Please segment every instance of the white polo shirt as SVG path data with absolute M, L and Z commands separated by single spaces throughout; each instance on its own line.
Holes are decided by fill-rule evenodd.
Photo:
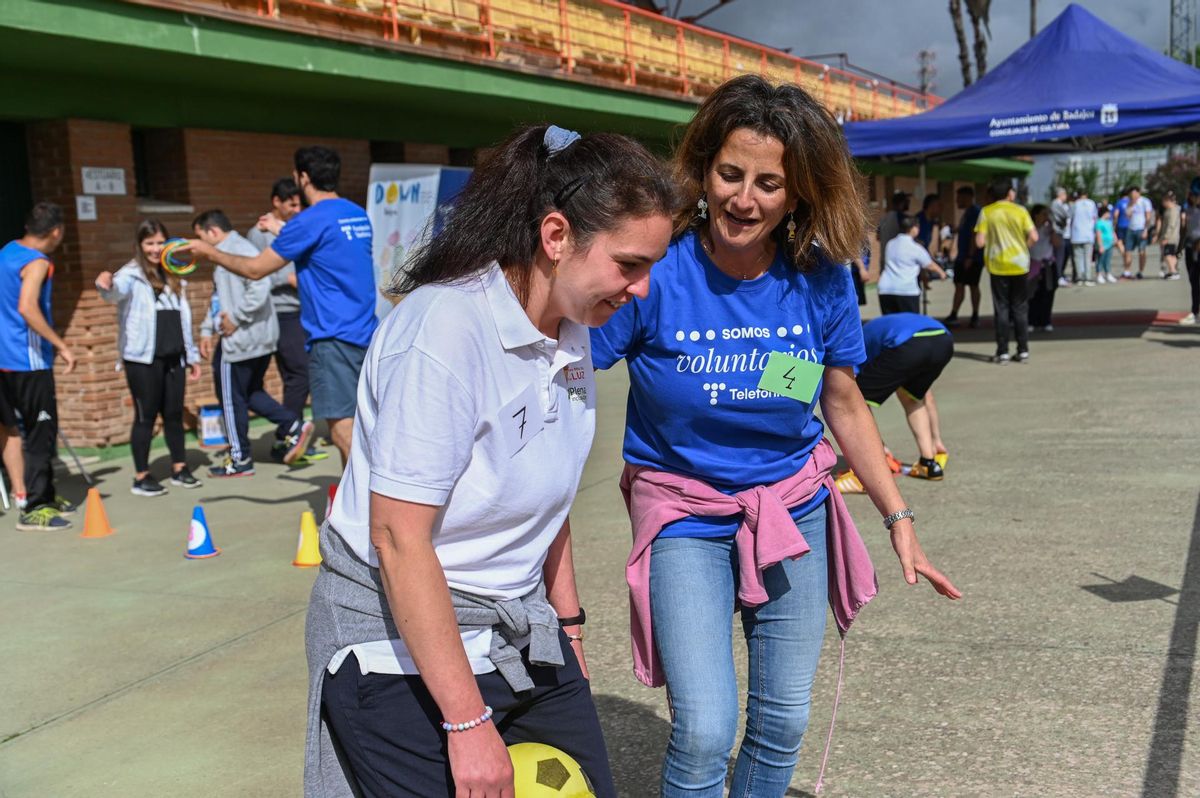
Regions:
M 373 337 L 360 378 L 350 458 L 336 495 L 329 524 L 363 560 L 378 568 L 378 558 L 368 539 L 370 493 L 443 508 L 434 526 L 432 541 L 450 588 L 493 599 L 514 599 L 531 592 L 541 580 L 546 554 L 569 513 L 593 438 L 595 422 L 595 387 L 587 327 L 563 319 L 557 341 L 544 336 L 531 322 L 496 263 L 484 273 L 454 285 L 426 285 L 411 293 L 387 316 Z M 366 672 L 415 674 L 417 670 L 401 640 L 369 642 L 340 650 L 328 667 L 332 673 L 352 650 Z M 464 643 L 475 674 L 495 669 L 489 659 L 491 630 L 463 632 Z

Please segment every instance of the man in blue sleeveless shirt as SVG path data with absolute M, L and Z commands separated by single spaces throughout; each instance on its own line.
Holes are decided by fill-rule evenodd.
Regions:
M 65 230 L 62 209 L 53 203 L 44 202 L 36 204 L 27 217 L 24 236 L 5 245 L 0 251 L 0 399 L 20 415 L 25 445 L 25 477 L 27 485 L 27 502 L 15 527 L 22 530 L 66 529 L 72 525 L 64 516 L 74 512 L 75 507 L 55 493 L 52 461 L 55 455 L 58 430 L 56 394 L 52 368 L 56 352 L 66 365 L 63 373 L 68 375 L 75 367 L 75 356 L 53 328 L 51 320 L 51 286 L 54 267 L 48 256 L 61 244 Z

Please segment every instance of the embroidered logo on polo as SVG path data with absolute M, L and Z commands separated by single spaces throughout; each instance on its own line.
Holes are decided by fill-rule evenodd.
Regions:
M 588 395 L 586 383 L 586 371 L 581 367 L 571 365 L 567 365 L 563 369 L 564 374 L 567 385 L 567 393 L 569 400 L 586 404 Z
M 708 396 L 708 404 L 713 407 L 722 401 L 744 401 L 779 398 L 779 393 L 758 387 L 761 374 L 767 369 L 770 356 L 777 352 L 819 365 L 820 359 L 816 349 L 805 345 L 811 341 L 811 329 L 798 323 L 788 326 L 771 327 L 750 325 L 698 330 L 676 330 L 674 337 L 684 351 L 676 355 L 676 372 L 682 374 L 693 374 L 703 379 L 698 385 Z

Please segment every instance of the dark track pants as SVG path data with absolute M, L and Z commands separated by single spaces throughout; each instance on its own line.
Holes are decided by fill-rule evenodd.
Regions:
M 19 415 L 24 439 L 25 477 L 29 510 L 53 503 L 56 495 L 53 473 L 53 460 L 57 453 L 58 419 L 54 377 L 51 369 L 45 370 L 0 372 L 0 389 L 6 402 Z
M 333 675 L 325 673 L 322 689 L 322 713 L 345 762 L 350 779 L 366 798 L 453 798 L 455 792 L 448 762 L 446 734 L 440 727 L 441 713 L 419 676 L 361 674 L 357 657 L 350 655 Z M 584 679 L 565 635 L 560 635 L 565 667 L 528 666 L 527 651 L 521 652 L 535 685 L 533 690 L 515 694 L 497 671 L 476 676 L 485 703 L 494 709 L 494 722 L 505 743 L 538 742 L 554 746 L 575 758 L 589 778 L 598 798 L 616 798 L 604 740 L 588 682 Z
M 299 418 L 303 418 L 309 392 L 308 353 L 305 348 L 306 334 L 301 324 L 299 312 L 277 314 L 280 332 L 275 355 L 275 361 L 283 382 L 283 405 Z

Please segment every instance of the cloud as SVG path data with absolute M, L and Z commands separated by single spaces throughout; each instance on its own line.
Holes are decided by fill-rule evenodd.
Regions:
M 699 24 L 780 49 L 790 47 L 794 56 L 844 51 L 853 63 L 903 83 L 917 85 L 917 53 L 924 48 L 936 51 L 935 92 L 948 97 L 963 88 L 957 46 L 946 0 L 766 0 L 733 0 L 704 18 Z M 1080 4 L 1112 26 L 1145 45 L 1163 52 L 1166 47 L 1168 3 L 1139 0 L 1093 0 Z M 993 37 L 988 42 L 988 66 L 995 66 L 1029 39 L 1029 4 L 1012 0 L 992 0 L 990 26 Z M 1039 31 L 1069 5 L 1068 0 L 1040 0 L 1037 7 Z M 716 0 L 683 0 L 681 15 L 700 13 L 716 4 Z M 974 40 L 964 3 L 964 21 L 969 47 Z M 1113 75 L 1113 81 L 1137 78 Z M 675 0 L 658 0 L 668 3 L 673 10 Z

